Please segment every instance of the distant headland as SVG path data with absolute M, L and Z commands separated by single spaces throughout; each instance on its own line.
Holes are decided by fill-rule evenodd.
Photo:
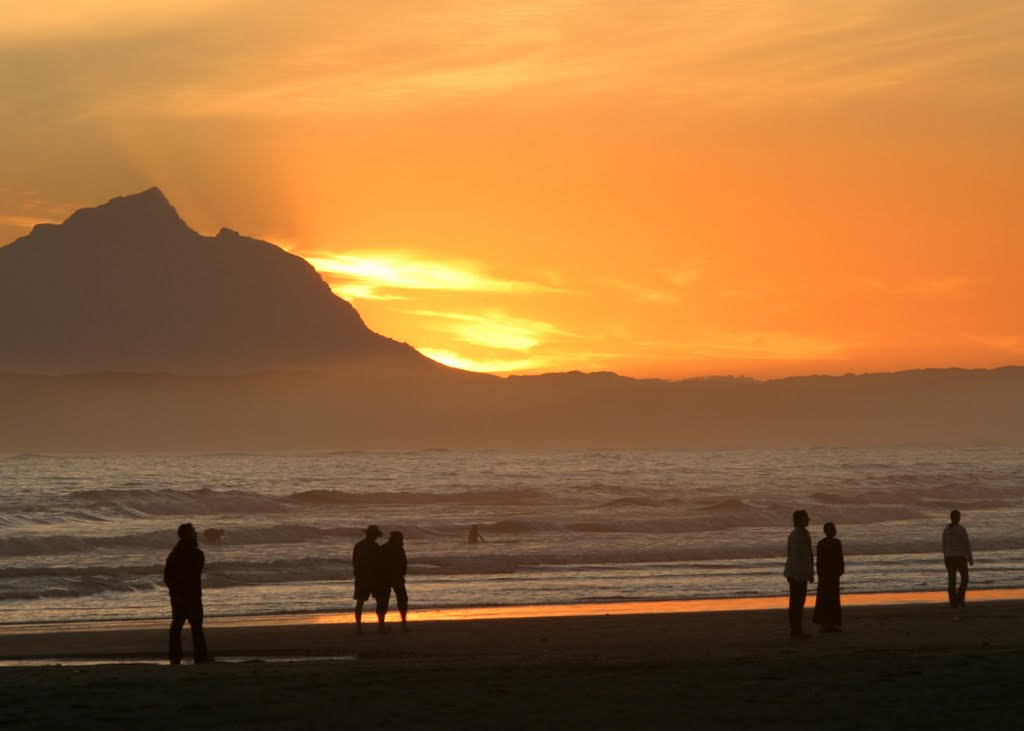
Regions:
M 0 451 L 237 451 L 460 447 L 553 447 L 730 448 L 829 446 L 1024 444 L 1024 368 L 924 370 L 836 377 L 800 377 L 761 382 L 742 378 L 695 379 L 675 382 L 626 378 L 609 373 L 568 373 L 502 378 L 451 369 L 431 361 L 409 346 L 368 330 L 353 305 L 336 296 L 309 263 L 273 245 L 225 229 L 212 238 L 191 230 L 157 188 L 76 212 L 61 224 L 43 224 L 0 251 Z

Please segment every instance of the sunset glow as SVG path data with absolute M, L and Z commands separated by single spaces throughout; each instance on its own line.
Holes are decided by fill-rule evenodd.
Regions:
M 626 2 L 433 0 L 374 3 L 329 0 L 194 0 L 144 7 L 126 0 L 49 0 L 28 5 L 0 2 L 0 244 L 110 198 L 158 185 L 190 226 L 208 235 L 226 226 L 306 257 L 338 295 L 352 302 L 371 328 L 453 366 L 502 373 L 609 369 L 629 376 L 673 378 L 725 374 L 761 377 L 957 366 L 986 367 L 1024 363 L 1024 303 L 1017 292 L 1024 263 L 1024 135 L 1024 12 L 1011 0 L 966 3 L 902 2 Z
M 582 604 L 470 607 L 425 610 L 410 612 L 409 617 L 418 621 L 449 621 L 495 619 L 515 619 L 549 617 L 563 617 L 710 612 L 781 610 L 787 606 L 788 597 L 778 596 L 745 598 L 615 602 Z M 912 604 L 941 604 L 945 597 L 943 592 L 932 591 L 845 594 L 842 602 L 847 606 L 888 606 Z M 1004 589 L 1000 590 L 982 590 L 974 592 L 976 602 L 1018 600 L 1024 598 L 1024 589 Z M 353 622 L 352 616 L 346 613 L 316 615 L 312 620 L 318 624 L 345 624 Z

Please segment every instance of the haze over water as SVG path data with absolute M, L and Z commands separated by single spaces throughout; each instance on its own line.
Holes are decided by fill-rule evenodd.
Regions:
M 960 508 L 975 546 L 974 589 L 1024 587 L 1024 540 L 1018 530 L 1024 516 L 1024 459 L 1018 449 L 985 448 L 821 449 L 722 451 L 640 451 L 636 450 L 348 452 L 316 455 L 90 456 L 13 455 L 0 458 L 0 494 L 7 509 L 0 519 L 0 624 L 165 618 L 167 600 L 160 573 L 180 521 L 226 530 L 222 543 L 206 545 L 205 604 L 208 617 L 290 613 L 345 612 L 351 608 L 351 547 L 368 523 L 405 532 L 412 609 L 603 601 L 775 596 L 785 592 L 782 568 L 792 509 L 807 508 L 815 542 L 825 521 L 836 522 L 847 556 L 846 593 L 940 590 L 946 578 L 940 555 L 940 533 L 952 507 Z M 465 539 L 470 524 L 478 524 L 487 542 L 471 546 Z

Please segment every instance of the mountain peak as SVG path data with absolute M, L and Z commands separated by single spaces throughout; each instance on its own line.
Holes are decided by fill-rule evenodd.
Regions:
M 159 187 L 153 186 L 141 192 L 117 197 L 111 200 L 108 204 L 117 201 L 123 201 L 135 205 L 143 205 L 162 206 L 174 209 L 168 199 Z
M 336 296 L 308 262 L 271 244 L 224 230 L 216 237 L 204 237 L 189 227 L 157 187 L 113 199 L 102 205 L 77 211 L 61 224 L 36 228 L 28 235 L 0 249 L 0 370 L 56 372 L 112 371 L 231 372 L 330 365 L 368 358 L 427 367 L 431 363 L 411 348 L 370 331 L 350 304 Z
M 126 231 L 136 231 L 141 228 L 168 227 L 179 230 L 188 228 L 162 191 L 156 187 L 152 187 L 139 193 L 125 196 L 116 197 L 97 207 L 81 209 L 68 218 L 64 225 L 74 228 L 80 226 L 89 227 L 98 226 L 107 229 L 113 226 Z

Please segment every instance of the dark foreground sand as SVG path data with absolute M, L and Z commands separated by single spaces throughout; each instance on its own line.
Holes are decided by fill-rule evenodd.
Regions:
M 174 667 L 140 662 L 139 658 L 159 659 L 166 639 L 163 629 L 129 629 L 62 634 L 0 635 L 0 659 L 61 656 L 135 658 L 126 664 L 0 667 L 0 726 L 7 728 L 207 728 L 278 729 L 367 727 L 461 729 L 647 729 L 651 728 L 1024 729 L 1024 601 L 992 601 L 956 611 L 942 605 L 862 606 L 846 608 L 846 631 L 794 642 L 787 635 L 785 610 L 432 622 L 415 623 L 409 633 L 355 635 L 351 624 L 207 628 L 210 647 L 227 662 Z M 265 660 L 238 662 L 254 655 Z

